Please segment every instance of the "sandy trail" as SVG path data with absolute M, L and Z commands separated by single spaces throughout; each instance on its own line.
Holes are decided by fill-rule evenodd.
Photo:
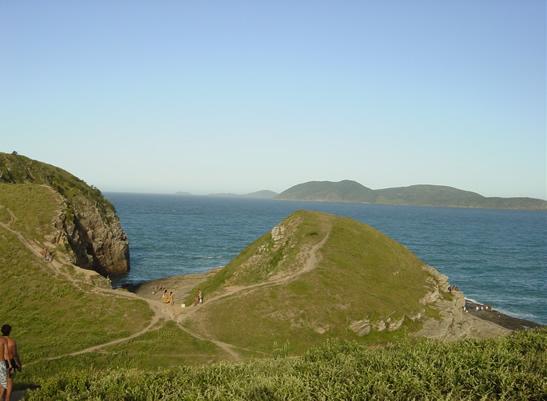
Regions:
M 300 269 L 283 276 L 267 280 L 267 281 L 246 286 L 235 286 L 227 287 L 223 293 L 208 298 L 206 303 L 192 307 L 184 315 L 185 318 L 191 317 L 194 313 L 207 306 L 231 296 L 239 295 L 240 293 L 253 291 L 259 289 L 287 284 L 295 280 L 302 275 L 315 269 L 318 265 L 321 259 L 320 251 L 330 236 L 330 226 L 324 238 L 309 250 L 307 259 Z
M 208 334 L 199 317 L 194 315 L 204 308 L 228 297 L 237 296 L 245 292 L 245 293 L 259 289 L 267 288 L 286 284 L 296 279 L 300 276 L 313 270 L 317 267 L 321 258 L 320 251 L 329 238 L 331 227 L 329 224 L 327 232 L 323 239 L 310 248 L 305 262 L 301 268 L 288 274 L 274 278 L 262 283 L 258 283 L 247 286 L 237 286 L 227 287 L 225 292 L 212 297 L 208 298 L 206 303 L 189 308 L 179 317 L 178 322 L 180 328 L 196 338 L 209 341 L 213 343 L 230 355 L 234 361 L 239 361 L 241 358 L 236 350 L 242 350 L 252 352 L 258 352 L 223 342 Z M 199 334 L 184 325 L 184 323 L 193 321 L 199 324 L 201 329 Z
M 72 264 L 65 255 L 57 254 L 48 264 L 55 275 L 60 276 L 79 290 L 87 292 L 91 292 L 101 295 L 106 295 L 145 301 L 153 312 L 153 316 L 145 328 L 126 337 L 120 338 L 92 346 L 84 349 L 50 357 L 43 358 L 28 362 L 24 365 L 28 366 L 47 361 L 51 361 L 98 351 L 108 347 L 124 343 L 161 327 L 161 322 L 171 320 L 177 322 L 179 328 L 193 337 L 203 341 L 209 341 L 221 349 L 234 361 L 240 361 L 242 356 L 234 349 L 239 349 L 252 352 L 252 350 L 243 349 L 231 344 L 225 343 L 209 336 L 203 336 L 180 324 L 179 319 L 181 312 L 173 305 L 165 304 L 157 300 L 142 296 L 123 290 L 84 286 L 80 280 L 66 271 L 66 266 L 71 266 L 87 276 L 96 276 L 97 272 L 82 269 Z M 23 234 L 11 227 L 18 219 L 10 209 L 6 208 L 11 220 L 7 223 L 0 223 L 1 227 L 15 235 L 22 245 L 42 261 L 44 260 L 43 253 L 45 246 L 34 241 L 28 240 Z M 208 274 L 214 273 L 210 272 L 202 277 L 198 277 L 193 281 L 188 281 L 186 291 L 190 290 L 194 284 L 206 278 Z

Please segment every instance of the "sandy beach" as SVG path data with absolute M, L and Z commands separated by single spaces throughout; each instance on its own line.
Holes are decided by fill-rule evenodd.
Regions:
M 172 291 L 174 295 L 173 300 L 174 305 L 180 305 L 193 288 L 194 288 L 209 277 L 215 274 L 221 268 L 219 267 L 203 273 L 189 274 L 173 276 L 161 279 L 146 282 L 136 285 L 125 287 L 130 291 L 144 298 L 160 301 L 164 288 L 169 292 Z

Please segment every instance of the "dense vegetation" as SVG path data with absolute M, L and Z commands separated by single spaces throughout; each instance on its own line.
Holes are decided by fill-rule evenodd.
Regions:
M 547 204 L 545 200 L 521 197 L 515 198 L 485 197 L 476 193 L 446 186 L 432 185 L 415 185 L 404 187 L 390 188 L 375 190 L 366 187 L 355 181 L 344 180 L 339 182 L 320 181 L 314 181 L 296 185 L 277 195 L 277 199 L 296 200 L 327 201 L 351 202 L 402 205 L 486 208 L 517 209 L 546 210 Z
M 491 340 L 444 343 L 429 341 L 406 342 L 373 349 L 351 342 L 331 341 L 309 351 L 301 357 L 256 360 L 239 364 L 217 364 L 200 367 L 182 367 L 164 370 L 146 369 L 132 369 L 69 371 L 44 382 L 41 388 L 28 394 L 29 401 L 52 400 L 189 400 L 311 400 L 544 400 L 547 395 L 547 333 L 544 329 L 515 333 L 510 336 Z

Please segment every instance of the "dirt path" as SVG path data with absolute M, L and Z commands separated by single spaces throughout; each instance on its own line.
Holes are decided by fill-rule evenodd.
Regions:
M 177 322 L 178 326 L 182 330 L 193 337 L 204 341 L 208 341 L 214 344 L 225 352 L 234 361 L 241 361 L 241 355 L 233 349 L 239 348 L 237 347 L 217 340 L 208 336 L 201 336 L 188 328 L 181 325 L 177 318 L 178 318 L 181 312 L 177 312 L 176 306 L 165 304 L 159 301 L 138 295 L 134 293 L 123 290 L 96 287 L 84 288 L 81 282 L 73 275 L 64 270 L 67 265 L 73 267 L 81 272 L 87 272 L 87 276 L 97 275 L 97 273 L 80 268 L 74 265 L 67 260 L 60 261 L 59 259 L 67 259 L 62 255 L 56 255 L 48 264 L 56 275 L 61 276 L 79 290 L 87 292 L 92 292 L 101 295 L 106 295 L 137 300 L 141 300 L 147 303 L 153 313 L 152 319 L 145 328 L 126 337 L 120 338 L 86 348 L 81 350 L 50 357 L 39 359 L 26 363 L 27 366 L 46 361 L 51 361 L 60 359 L 66 357 L 75 356 L 98 351 L 105 348 L 126 342 L 143 335 L 161 326 L 156 327 L 160 322 L 171 320 Z M 43 260 L 43 253 L 44 246 L 29 240 L 20 232 L 10 227 L 18 220 L 12 211 L 6 208 L 9 214 L 11 219 L 9 223 L 0 223 L 0 226 L 15 235 L 20 242 L 37 257 Z
M 296 279 L 300 276 L 313 270 L 317 267 L 321 258 L 320 251 L 330 236 L 330 227 L 323 239 L 312 247 L 309 252 L 306 261 L 302 266 L 302 268 L 289 274 L 285 275 L 259 283 L 246 286 L 236 286 L 226 287 L 225 292 L 209 298 L 205 304 L 200 305 L 190 308 L 184 317 L 189 317 L 204 307 L 211 304 L 219 301 L 225 298 L 233 296 L 243 292 L 248 292 L 258 289 L 271 287 L 286 284 Z
M 125 342 L 142 335 L 150 331 L 162 320 L 175 320 L 175 315 L 168 305 L 164 305 L 156 301 L 140 297 L 133 293 L 127 291 L 93 287 L 85 289 L 81 282 L 73 275 L 65 271 L 66 265 L 71 266 L 82 271 L 86 270 L 73 265 L 67 260 L 62 262 L 57 259 L 60 255 L 56 255 L 50 262 L 46 262 L 54 269 L 51 269 L 53 273 L 63 278 L 79 290 L 86 292 L 91 292 L 102 295 L 112 295 L 120 297 L 146 301 L 153 313 L 152 319 L 145 328 L 128 336 L 93 346 L 82 350 L 60 355 L 53 357 L 43 358 L 28 363 L 25 365 L 31 365 L 39 362 L 59 359 L 68 356 L 74 356 L 86 353 L 98 351 L 103 348 Z M 15 235 L 22 245 L 38 258 L 44 261 L 43 252 L 44 247 L 34 241 L 29 240 L 20 232 L 11 227 L 18 219 L 11 210 L 3 206 L 10 216 L 10 223 L 0 223 L 0 227 Z M 95 275 L 98 273 L 92 272 L 91 275 Z
M 179 322 L 177 324 L 180 329 L 198 340 L 211 342 L 221 349 L 227 354 L 229 355 L 232 360 L 236 362 L 241 360 L 240 354 L 233 349 L 238 348 L 234 345 L 222 342 L 208 336 L 204 336 L 200 335 L 195 332 L 184 326 Z
M 179 328 L 193 337 L 203 341 L 208 341 L 214 344 L 222 350 L 234 361 L 238 361 L 242 359 L 239 351 L 257 352 L 223 342 L 206 333 L 197 333 L 193 330 L 183 325 L 183 320 L 191 320 L 194 315 L 202 309 L 204 305 L 199 305 L 191 308 L 179 309 L 173 305 L 167 305 L 150 297 L 142 296 L 124 290 L 103 288 L 89 285 L 67 271 L 67 267 L 73 267 L 76 271 L 84 273 L 84 277 L 89 278 L 98 274 L 93 271 L 82 269 L 72 264 L 66 255 L 58 253 L 51 261 L 45 263 L 52 267 L 51 271 L 56 275 L 61 277 L 81 291 L 95 293 L 99 295 L 106 295 L 145 301 L 153 313 L 151 320 L 145 328 L 126 337 L 116 339 L 80 350 L 56 356 L 39 359 L 26 364 L 31 365 L 45 361 L 57 360 L 65 357 L 81 355 L 87 353 L 96 352 L 108 347 L 129 341 L 160 327 L 161 322 L 172 320 L 176 322 Z M 326 236 L 319 242 L 311 247 L 305 260 L 300 269 L 285 275 L 276 277 L 262 283 L 258 283 L 247 286 L 235 286 L 229 287 L 223 293 L 208 299 L 206 306 L 226 298 L 262 288 L 266 288 L 286 284 L 316 268 L 321 258 L 320 251 L 329 238 L 331 228 L 329 225 Z M 0 223 L 0 226 L 15 235 L 20 242 L 37 257 L 44 261 L 43 253 L 46 246 L 33 240 L 29 240 L 20 232 L 12 227 L 18 219 L 13 212 L 6 208 L 11 220 L 7 223 Z
M 315 269 L 318 265 L 321 258 L 320 251 L 329 238 L 331 227 L 330 225 L 324 238 L 316 244 L 308 251 L 308 255 L 305 262 L 300 269 L 285 275 L 274 278 L 262 283 L 258 283 L 247 286 L 237 286 L 227 287 L 225 292 L 207 299 L 207 303 L 189 308 L 179 317 L 178 322 L 179 327 L 186 332 L 196 338 L 209 341 L 216 345 L 232 357 L 233 360 L 237 361 L 241 359 L 237 350 L 242 350 L 252 352 L 257 352 L 223 342 L 218 340 L 203 330 L 199 334 L 184 325 L 184 321 L 190 321 L 199 322 L 199 318 L 194 315 L 204 308 L 228 297 L 237 296 L 242 293 L 275 286 L 286 284 Z

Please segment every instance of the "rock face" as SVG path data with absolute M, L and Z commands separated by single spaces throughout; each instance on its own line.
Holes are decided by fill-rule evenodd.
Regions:
M 64 236 L 73 256 L 73 262 L 78 266 L 95 270 L 104 276 L 124 274 L 129 270 L 129 252 L 127 236 L 122 229 L 118 218 L 113 210 L 108 210 L 103 215 L 95 204 L 86 199 L 79 199 L 76 205 L 69 204 L 60 217 L 58 225 L 62 236 Z
M 73 263 L 81 267 L 94 270 L 105 276 L 124 274 L 130 269 L 128 239 L 122 228 L 113 206 L 104 198 L 99 190 L 88 185 L 83 181 L 63 170 L 47 164 L 32 160 L 23 156 L 0 153 L 0 182 L 13 183 L 32 183 L 46 185 L 59 193 L 63 200 L 55 226 L 59 234 L 53 241 L 56 246 L 64 244 L 65 248 L 71 256 Z

